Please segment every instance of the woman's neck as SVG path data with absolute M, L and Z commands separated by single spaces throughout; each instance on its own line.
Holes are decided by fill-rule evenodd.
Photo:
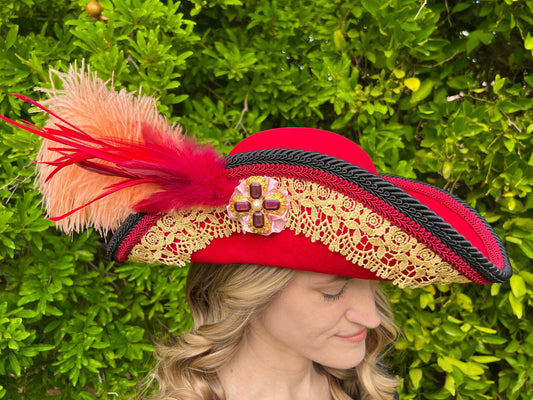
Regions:
M 331 400 L 330 392 L 327 377 L 316 370 L 312 361 L 272 344 L 263 332 L 251 329 L 243 339 L 235 356 L 219 372 L 219 376 L 225 391 L 227 400 L 298 400 L 302 399 L 325 400 Z

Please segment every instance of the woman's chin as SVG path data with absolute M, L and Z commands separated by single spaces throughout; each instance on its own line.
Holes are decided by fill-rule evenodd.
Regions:
M 341 357 L 337 360 L 329 360 L 325 362 L 319 362 L 321 365 L 326 367 L 345 370 L 352 369 L 356 367 L 363 362 L 366 353 L 362 351 L 362 354 L 355 354 L 351 356 L 348 354 L 344 354 L 342 358 Z

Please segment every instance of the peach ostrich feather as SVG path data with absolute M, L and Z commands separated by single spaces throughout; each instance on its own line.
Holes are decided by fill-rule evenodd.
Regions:
M 98 78 L 82 65 L 81 70 L 72 65 L 68 73 L 50 72 L 60 78 L 63 88 L 39 89 L 49 94 L 50 98 L 41 104 L 94 138 L 113 138 L 138 142 L 142 141 L 141 120 L 176 137 L 179 143 L 181 132 L 180 126 L 168 127 L 167 121 L 157 113 L 155 100 L 149 97 L 138 97 L 124 90 L 118 91 L 108 90 L 105 82 Z M 52 147 L 57 147 L 57 143 L 49 139 L 44 139 L 36 160 L 41 163 L 38 172 L 38 184 L 43 196 L 48 215 L 52 217 L 63 215 L 91 201 L 106 187 L 119 182 L 122 178 L 91 173 L 75 165 L 62 169 L 53 179 L 47 180 L 54 167 L 45 163 L 54 161 L 58 156 L 57 152 L 48 150 Z M 147 196 L 146 191 L 155 190 L 149 187 L 132 187 L 114 193 L 57 222 L 58 227 L 67 232 L 78 231 L 84 228 L 87 221 L 92 221 L 95 228 L 102 231 L 113 230 L 132 212 L 131 206 Z M 51 116 L 44 127 L 53 127 L 61 121 Z
M 121 90 L 116 91 L 82 64 L 81 69 L 71 65 L 68 73 L 50 71 L 61 79 L 62 88 L 40 89 L 51 97 L 40 104 L 23 96 L 18 96 L 51 115 L 43 129 L 28 123 L 19 123 L 0 115 L 1 119 L 43 137 L 43 143 L 37 157 L 38 171 L 37 183 L 42 193 L 47 213 L 63 231 L 70 233 L 91 226 L 104 233 L 115 230 L 132 212 L 160 213 L 195 207 L 225 206 L 238 182 L 228 177 L 223 157 L 210 146 L 201 144 L 182 134 L 181 126 L 169 124 L 167 119 L 158 113 L 155 99 Z

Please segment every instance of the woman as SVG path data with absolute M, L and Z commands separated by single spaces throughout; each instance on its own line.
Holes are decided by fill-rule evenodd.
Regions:
M 381 365 L 379 356 L 383 347 L 392 342 L 396 334 L 391 311 L 385 296 L 374 281 L 353 279 L 323 274 L 245 264 L 221 267 L 216 265 L 193 264 L 189 272 L 187 293 L 194 320 L 194 327 L 192 331 L 159 346 L 157 350 L 160 361 L 153 375 L 159 383 L 159 394 L 154 398 L 199 399 L 217 398 L 242 399 L 391 399 L 398 383 Z
M 240 142 L 225 159 L 212 149 L 183 136 L 179 127 L 169 125 L 157 114 L 154 99 L 108 90 L 103 82 L 83 70 L 60 75 L 64 90 L 50 89 L 51 98 L 41 105 L 28 100 L 52 115 L 44 128 L 8 121 L 45 138 L 39 156 L 39 182 L 49 214 L 67 234 L 91 225 L 103 232 L 114 231 L 108 250 L 110 258 L 182 266 L 193 261 L 189 277 L 188 296 L 195 324 L 193 330 L 158 348 L 159 363 L 154 376 L 160 386 L 157 398 L 184 399 L 392 399 L 397 383 L 380 365 L 379 353 L 396 338 L 390 309 L 375 281 L 388 280 L 401 287 L 419 287 L 433 283 L 475 282 L 482 284 L 507 281 L 512 273 L 509 261 L 500 239 L 484 219 L 467 204 L 444 191 L 420 182 L 378 174 L 368 155 L 353 142 L 330 132 L 304 128 L 283 128 L 258 133 Z M 85 117 L 99 114 L 98 120 Z

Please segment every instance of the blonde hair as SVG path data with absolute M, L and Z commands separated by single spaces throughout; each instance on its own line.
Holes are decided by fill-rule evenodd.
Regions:
M 156 356 L 159 361 L 152 374 L 152 381 L 158 382 L 158 390 L 152 400 L 226 400 L 217 372 L 236 353 L 249 325 L 251 317 L 265 308 L 271 300 L 293 277 L 295 270 L 244 264 L 240 265 L 221 265 L 193 264 L 190 269 L 187 284 L 187 297 L 194 321 L 193 330 L 157 345 Z M 382 320 L 381 326 L 370 331 L 367 337 L 367 353 L 364 361 L 355 368 L 347 370 L 340 370 L 317 365 L 318 369 L 327 376 L 333 400 L 349 400 L 355 397 L 365 400 L 391 400 L 399 382 L 382 367 L 380 356 L 383 350 L 395 340 L 397 331 L 390 306 L 384 293 L 379 288 L 376 292 L 376 306 Z

